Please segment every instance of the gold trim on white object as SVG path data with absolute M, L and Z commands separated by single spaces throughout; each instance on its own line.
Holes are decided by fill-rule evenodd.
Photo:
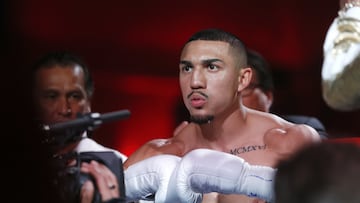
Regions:
M 360 1 L 353 1 L 345 3 L 344 7 L 339 11 L 339 15 L 340 17 L 344 15 L 348 9 L 349 10 L 351 8 L 356 7 L 360 7 Z
M 337 26 L 338 34 L 335 38 L 333 42 L 333 48 L 332 53 L 336 55 L 337 54 L 343 52 L 347 52 L 353 43 L 360 43 L 360 19 L 354 17 L 350 17 L 353 16 L 345 13 L 348 11 L 352 8 L 357 7 L 356 11 L 357 10 L 360 10 L 360 0 L 358 1 L 354 1 L 346 3 L 343 9 L 339 11 L 339 17 L 337 20 Z
M 356 43 L 360 43 L 360 20 L 359 22 L 351 19 L 340 19 L 338 25 L 338 30 L 340 31 L 338 35 L 335 39 L 334 42 L 334 46 L 335 52 L 336 52 L 340 51 L 345 52 L 350 48 L 351 44 Z

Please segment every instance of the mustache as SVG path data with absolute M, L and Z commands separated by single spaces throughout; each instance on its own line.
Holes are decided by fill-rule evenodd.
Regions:
M 193 91 L 189 94 L 188 94 L 187 98 L 189 99 L 192 95 L 196 93 L 201 95 L 206 98 L 208 98 L 208 95 L 200 91 Z

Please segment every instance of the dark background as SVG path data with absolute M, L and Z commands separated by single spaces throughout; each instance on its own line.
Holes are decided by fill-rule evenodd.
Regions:
M 292 0 L 252 1 L 230 0 L 170 1 L 166 0 L 150 1 L 128 1 L 114 0 L 92 1 L 79 0 L 75 1 L 65 0 L 54 1 L 44 0 L 16 1 L 4 1 L 1 5 L 2 16 L 1 21 L 2 30 L 1 37 L 3 62 L 5 73 L 2 80 L 5 94 L 2 99 L 21 107 L 23 98 L 17 94 L 26 89 L 26 68 L 41 55 L 48 51 L 60 49 L 69 50 L 81 56 L 91 69 L 95 82 L 95 97 L 93 103 L 93 111 L 104 113 L 128 108 L 132 114 L 129 119 L 105 124 L 95 131 L 94 138 L 103 144 L 117 149 L 128 155 L 145 142 L 154 138 L 165 138 L 171 136 L 173 130 L 179 122 L 177 115 L 182 106 L 178 81 L 178 59 L 183 44 L 192 33 L 205 28 L 221 28 L 236 34 L 251 48 L 258 51 L 269 61 L 274 75 L 276 90 L 273 112 L 284 114 L 302 114 L 318 117 L 325 125 L 331 137 L 343 137 L 358 136 L 360 128 L 356 120 L 360 117 L 359 111 L 351 112 L 339 112 L 328 108 L 321 97 L 321 82 L 322 46 L 327 29 L 338 12 L 338 0 Z M 31 116 L 31 110 L 18 113 L 15 117 Z

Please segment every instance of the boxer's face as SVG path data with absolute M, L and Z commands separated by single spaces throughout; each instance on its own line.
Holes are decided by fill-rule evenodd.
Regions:
M 35 104 L 37 105 L 38 115 L 42 123 L 47 124 L 66 121 L 77 118 L 77 113 L 83 113 L 90 112 L 90 102 L 87 96 L 84 85 L 84 75 L 83 71 L 79 66 L 73 65 L 65 67 L 56 66 L 48 68 L 41 68 L 36 73 L 36 79 L 34 93 Z
M 238 106 L 239 101 L 238 94 L 240 69 L 236 67 L 236 63 L 234 51 L 228 43 L 220 41 L 214 41 L 196 40 L 186 44 L 181 54 L 180 61 L 180 71 L 179 76 L 180 86 L 184 102 L 191 116 L 201 119 L 206 119 L 226 111 L 231 106 Z

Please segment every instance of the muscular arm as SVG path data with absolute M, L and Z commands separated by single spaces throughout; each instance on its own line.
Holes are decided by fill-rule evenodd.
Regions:
M 264 139 L 265 144 L 267 145 L 269 149 L 274 151 L 279 157 L 279 159 L 286 159 L 300 149 L 312 143 L 319 142 L 321 141 L 321 137 L 316 130 L 309 126 L 304 124 L 293 124 L 283 128 L 275 128 L 270 130 L 265 134 Z

